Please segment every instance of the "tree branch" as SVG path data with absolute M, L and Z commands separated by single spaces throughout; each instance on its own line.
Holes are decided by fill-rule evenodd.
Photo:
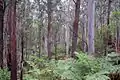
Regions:
M 73 1 L 76 5 L 76 1 L 74 0 Z

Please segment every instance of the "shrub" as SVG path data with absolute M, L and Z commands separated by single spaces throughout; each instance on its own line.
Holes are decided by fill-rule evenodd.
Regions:
M 0 80 L 10 80 L 10 75 L 8 71 L 6 70 L 8 69 L 0 69 Z
M 44 67 L 39 67 L 34 64 L 39 64 L 37 63 L 40 61 L 31 62 L 27 61 L 32 66 L 31 70 L 28 70 L 25 74 L 25 75 L 24 79 L 27 80 L 109 80 L 111 78 L 110 75 L 111 73 L 115 73 L 119 71 L 120 70 L 120 66 L 118 65 L 114 65 L 112 60 L 115 60 L 112 58 L 116 56 L 112 54 L 114 53 L 108 55 L 105 57 L 99 58 L 95 58 L 87 55 L 87 54 L 80 52 L 80 54 L 77 54 L 77 58 L 76 60 L 71 58 L 69 58 L 65 60 L 52 60 L 48 62 L 44 60 L 41 60 L 44 62 L 40 62 L 41 63 L 42 63 L 41 65 L 45 64 L 44 65 Z M 120 58 L 116 58 L 114 59 L 118 59 Z M 34 60 L 38 60 L 40 59 L 36 59 Z M 115 62 L 118 60 L 114 61 Z

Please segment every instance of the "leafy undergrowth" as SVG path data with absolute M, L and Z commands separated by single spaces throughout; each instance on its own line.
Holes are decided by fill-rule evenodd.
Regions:
M 9 74 L 8 70 L 4 69 L 0 69 L 0 80 L 10 80 L 10 72 Z
M 40 59 L 36 57 L 32 57 L 31 60 L 27 61 L 28 65 L 27 66 L 24 70 L 25 70 L 24 79 L 25 80 L 119 80 L 119 77 L 120 65 L 118 65 L 118 63 L 119 57 L 114 53 L 110 54 L 105 57 L 101 58 L 95 58 L 91 56 L 89 56 L 81 52 L 80 54 L 77 54 L 78 59 L 77 60 L 70 58 L 69 58 L 65 60 L 55 60 L 47 61 L 43 59 L 40 58 Z

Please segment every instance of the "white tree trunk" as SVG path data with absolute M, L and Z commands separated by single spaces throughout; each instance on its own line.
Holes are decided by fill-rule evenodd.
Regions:
M 69 46 L 70 40 L 69 42 L 70 35 L 69 34 L 70 30 L 69 32 L 69 27 L 67 26 L 65 26 L 65 37 L 66 49 L 66 53 L 68 56 L 69 52 Z
M 95 11 L 95 1 L 93 0 L 88 0 L 88 53 L 91 54 L 95 52 L 94 43 L 94 34 L 95 36 L 94 31 L 94 19 L 95 13 L 94 15 Z

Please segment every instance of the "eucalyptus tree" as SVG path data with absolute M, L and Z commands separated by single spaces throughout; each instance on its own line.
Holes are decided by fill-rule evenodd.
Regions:
M 4 13 L 4 0 L 0 0 L 0 65 L 1 69 L 3 65 L 3 25 Z
M 39 51 L 39 58 L 40 56 L 43 52 L 43 46 L 42 45 L 44 44 L 42 40 L 43 35 L 42 35 L 44 31 L 43 32 L 44 25 L 43 20 L 44 22 L 44 16 L 46 8 L 44 3 L 43 5 L 44 2 L 40 0 L 36 0 L 35 2 L 37 3 L 38 9 L 38 13 L 36 14 L 39 14 L 35 16 L 37 16 L 38 24 L 38 37 Z
M 52 50 L 51 52 L 52 44 L 52 20 L 53 12 L 56 6 L 60 1 L 61 0 L 55 0 L 57 1 L 51 0 L 47 0 L 47 7 L 48 21 L 48 28 L 47 41 L 47 46 L 48 52 L 47 50 L 48 54 L 48 58 L 51 59 L 52 55 Z
M 110 18 L 111 6 L 112 0 L 108 0 L 108 8 L 107 12 L 108 10 L 107 15 L 107 24 L 108 26 L 110 22 Z
M 10 11 L 11 15 L 9 16 L 10 20 L 10 46 L 11 60 L 11 80 L 17 80 L 17 56 L 16 58 L 17 54 L 17 50 L 16 41 L 17 43 L 16 38 L 16 0 L 10 0 Z
M 78 1 L 74 2 L 75 4 L 75 14 L 73 26 L 73 31 L 72 44 L 72 51 L 71 56 L 74 57 L 75 57 L 74 51 L 75 53 L 77 45 L 78 33 L 78 25 L 79 21 L 80 7 L 80 0 L 76 0 Z M 75 0 L 73 0 L 73 1 L 74 1 Z
M 94 18 L 95 14 L 94 15 L 95 11 L 95 1 L 93 0 L 89 0 L 88 3 L 88 53 L 91 54 L 95 52 L 94 41 L 94 35 L 95 37 L 94 30 L 94 24 L 95 16 Z
M 81 0 L 81 4 L 82 8 L 81 6 L 80 11 L 81 9 L 80 14 L 82 17 L 80 17 L 80 30 L 78 31 L 81 31 L 82 37 L 82 42 L 81 46 L 82 44 L 81 48 L 82 46 L 82 51 L 86 52 L 87 50 L 88 45 L 87 44 L 87 1 L 85 0 Z M 82 28 L 82 29 L 81 30 L 81 28 Z

